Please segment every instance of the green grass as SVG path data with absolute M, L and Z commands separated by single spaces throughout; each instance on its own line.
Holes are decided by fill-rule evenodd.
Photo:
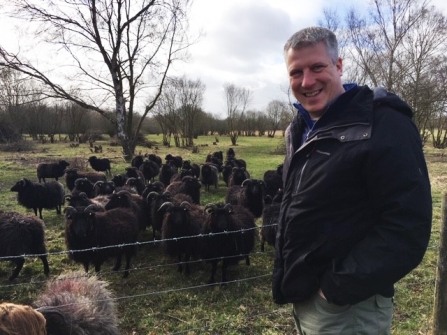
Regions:
M 273 257 L 273 249 L 267 245 L 265 253 L 260 252 L 258 240 L 251 261 L 251 267 L 242 263 L 229 269 L 228 277 L 231 282 L 225 286 L 209 286 L 205 285 L 210 274 L 210 264 L 192 263 L 190 277 L 179 274 L 176 270 L 175 261 L 164 256 L 159 244 L 149 243 L 141 245 L 132 263 L 133 270 L 128 279 L 122 279 L 120 274 L 110 273 L 111 263 L 103 264 L 102 279 L 109 282 L 115 297 L 122 335 L 133 334 L 292 334 L 294 326 L 290 306 L 277 306 L 272 302 L 270 286 Z M 431 328 L 435 277 L 441 222 L 441 204 L 444 191 L 447 185 L 447 171 L 445 162 L 430 158 L 428 164 L 431 176 L 434 205 L 433 233 L 429 248 L 421 265 L 396 285 L 395 310 L 392 333 L 397 335 L 404 334 L 430 334 Z M 80 161 L 86 160 L 91 154 L 87 143 L 77 148 L 70 148 L 68 143 L 58 143 L 54 144 L 36 145 L 34 152 L 9 153 L 0 152 L 0 209 L 29 214 L 33 213 L 18 205 L 15 193 L 9 191 L 10 187 L 23 176 L 37 181 L 35 167 L 38 162 L 54 159 L 65 159 L 71 162 L 75 157 Z M 0 301 L 30 304 L 42 289 L 46 280 L 40 260 L 28 258 L 21 273 L 12 285 L 7 280 L 13 268 L 8 262 L 0 262 Z M 283 155 L 272 154 L 282 141 L 280 137 L 272 139 L 264 137 L 239 137 L 238 145 L 233 147 L 238 158 L 243 158 L 247 163 L 247 168 L 253 178 L 261 178 L 266 169 L 274 169 L 283 161 Z M 136 153 L 155 153 L 163 158 L 168 153 L 181 156 L 199 164 L 204 162 L 207 154 L 221 150 L 225 153 L 232 143 L 223 135 L 217 145 L 212 145 L 215 136 L 197 138 L 198 153 L 192 153 L 191 149 L 167 148 L 158 145 L 158 149 L 137 147 Z M 55 211 L 43 210 L 48 252 L 53 253 L 64 251 L 64 221 L 62 216 L 56 215 Z M 81 265 L 72 262 L 63 254 L 49 256 L 50 278 L 55 278 L 60 274 L 83 269 Z M 121 158 L 121 148 L 109 146 L 107 141 L 101 141 L 104 151 L 96 156 L 112 158 L 112 170 L 114 174 L 123 173 L 128 164 Z M 202 189 L 201 204 L 223 201 L 226 189 L 224 182 L 220 179 L 218 189 L 206 192 Z M 151 241 L 152 233 L 146 230 L 141 237 L 141 241 Z M 425 148 L 430 155 L 440 155 L 442 151 Z M 162 137 L 148 136 L 151 141 L 160 142 Z

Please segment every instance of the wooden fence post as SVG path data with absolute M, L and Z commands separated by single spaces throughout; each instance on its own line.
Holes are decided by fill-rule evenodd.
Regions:
M 445 193 L 442 200 L 442 219 L 441 234 L 439 244 L 439 251 L 437 267 L 435 288 L 433 324 L 433 335 L 447 335 L 447 196 Z

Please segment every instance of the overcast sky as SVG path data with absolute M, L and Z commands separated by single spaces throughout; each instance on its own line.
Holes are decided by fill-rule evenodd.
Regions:
M 173 76 L 185 75 L 192 79 L 200 79 L 206 86 L 203 108 L 204 112 L 210 112 L 222 118 L 226 117 L 223 89 L 225 82 L 250 89 L 253 93 L 252 103 L 249 108 L 255 110 L 264 110 L 268 103 L 274 99 L 287 100 L 285 90 L 288 84 L 287 75 L 282 52 L 284 43 L 294 32 L 307 26 L 318 25 L 318 20 L 323 19 L 323 8 L 335 9 L 342 16 L 353 4 L 358 9 L 369 0 L 194 0 L 190 15 L 192 31 L 203 30 L 205 34 L 198 43 L 190 47 L 191 59 L 189 63 L 177 63 L 169 74 Z M 431 4 L 442 10 L 447 17 L 447 0 L 432 0 Z M 0 37 L 0 45 L 4 45 L 9 35 L 4 23 Z M 34 48 L 32 53 L 39 53 Z
M 323 19 L 323 8 L 329 8 L 335 10 L 340 14 L 345 13 L 354 3 L 358 10 L 360 4 L 367 4 L 368 0 L 226 0 L 222 1 L 212 0 L 194 0 L 191 16 L 191 24 L 193 29 L 202 28 L 206 33 L 199 43 L 191 47 L 192 61 L 179 68 L 175 68 L 175 74 L 184 74 L 193 79 L 200 78 L 206 87 L 203 109 L 207 112 L 226 117 L 223 89 L 224 83 L 231 83 L 248 88 L 254 93 L 250 108 L 256 110 L 264 110 L 268 103 L 274 99 L 286 100 L 287 96 L 283 89 L 288 85 L 287 75 L 282 51 L 284 43 L 296 31 L 309 26 L 318 25 L 318 20 Z M 447 15 L 447 5 L 445 0 L 437 0 L 430 3 L 440 9 Z

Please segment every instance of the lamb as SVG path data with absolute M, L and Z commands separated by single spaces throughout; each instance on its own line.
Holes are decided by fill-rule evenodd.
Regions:
M 120 190 L 110 196 L 108 201 L 105 205 L 105 210 L 109 210 L 115 208 L 130 208 L 135 215 L 137 216 L 140 230 L 145 230 L 149 223 L 149 217 L 147 205 L 146 201 L 138 194 L 133 194 L 125 190 Z
M 218 169 L 214 166 L 211 164 L 206 163 L 201 166 L 201 172 L 200 179 L 201 183 L 205 186 L 205 190 L 208 191 L 210 190 L 210 185 L 214 185 L 214 188 L 217 189 L 218 181 L 219 178 L 218 173 Z
M 96 273 L 100 272 L 101 265 L 108 259 L 112 257 L 116 257 L 116 261 L 112 271 L 117 271 L 120 269 L 122 256 L 125 255 L 126 261 L 125 269 L 123 277 L 127 278 L 129 274 L 130 262 L 136 251 L 135 244 L 138 238 L 138 219 L 132 211 L 126 208 L 116 208 L 103 212 L 96 212 L 89 206 L 83 210 L 68 206 L 64 209 L 66 222 L 65 229 L 65 240 L 67 249 L 75 252 L 69 252 L 69 258 L 77 262 L 82 263 L 86 272 L 88 272 L 90 262 L 95 266 Z M 99 248 L 94 251 L 93 248 Z
M 32 306 L 38 311 L 43 314 L 46 320 L 46 326 L 47 334 L 65 334 L 78 335 L 99 334 L 116 335 L 120 334 L 118 327 L 118 318 L 112 294 L 107 288 L 108 283 L 93 276 L 89 277 L 76 272 L 73 272 L 62 275 L 46 284 L 46 288 L 38 296 Z
M 176 256 L 179 263 L 178 268 L 179 273 L 183 271 L 182 260 L 184 254 L 183 262 L 185 262 L 185 274 L 190 274 L 190 267 L 189 262 L 191 258 L 198 259 L 200 255 L 201 247 L 201 239 L 198 235 L 202 232 L 205 218 L 202 207 L 184 201 L 180 204 L 174 204 L 171 202 L 166 202 L 158 209 L 165 212 L 164 219 L 162 225 L 162 240 L 165 253 L 172 257 Z
M 276 194 L 279 189 L 283 189 L 283 182 L 282 178 L 283 170 L 283 164 L 281 164 L 277 166 L 276 170 L 266 170 L 263 176 L 263 179 L 266 185 L 266 194 L 270 195 L 273 198 Z
M 40 219 L 43 219 L 42 213 L 42 209 L 56 209 L 57 214 L 61 214 L 61 208 L 64 203 L 65 190 L 62 184 L 57 181 L 52 181 L 42 184 L 33 182 L 26 178 L 23 178 L 12 186 L 10 190 L 18 193 L 17 197 L 19 204 L 27 208 L 32 208 L 36 216 L 38 210 Z
M 111 163 L 109 159 L 105 158 L 98 158 L 95 156 L 90 156 L 88 160 L 88 163 L 89 161 L 91 167 L 96 171 L 103 172 L 105 172 L 106 176 L 111 174 Z
M 201 184 L 199 180 L 195 177 L 191 176 L 184 176 L 181 181 L 171 183 L 171 184 L 166 187 L 166 191 L 170 192 L 173 195 L 180 193 L 186 194 L 190 196 L 195 204 L 200 204 L 200 192 Z
M 65 169 L 71 164 L 64 160 L 60 160 L 56 163 L 42 163 L 38 164 L 37 169 L 37 177 L 39 181 L 39 184 L 42 180 L 45 184 L 45 178 L 55 178 L 56 181 L 58 181 L 58 178 L 63 176 L 65 172 Z
M 107 181 L 107 179 L 104 173 L 100 172 L 94 172 L 78 171 L 77 169 L 73 168 L 69 168 L 65 170 L 65 180 L 67 188 L 71 191 L 72 191 L 75 185 L 75 181 L 79 178 L 86 178 L 93 183 L 95 183 L 98 181 Z
M 278 226 L 281 202 L 282 200 L 283 191 L 281 188 L 273 199 L 270 195 L 266 195 L 264 199 L 264 204 L 262 216 L 262 226 L 259 232 L 261 243 L 261 251 L 264 252 L 265 248 L 265 242 L 274 247 L 276 242 L 277 224 Z
M 218 262 L 223 258 L 222 269 L 222 283 L 227 282 L 227 267 L 232 264 L 236 264 L 242 259 L 246 259 L 246 265 L 250 265 L 250 260 L 249 255 L 253 250 L 255 242 L 255 219 L 252 213 L 247 209 L 240 205 L 222 204 L 207 204 L 205 208 L 206 217 L 203 232 L 203 244 L 202 255 L 206 261 L 212 264 L 211 276 L 208 282 L 210 284 L 215 283 L 215 276 Z
M 255 179 L 247 179 L 240 185 L 235 185 L 228 188 L 226 196 L 225 201 L 234 205 L 241 205 L 249 209 L 257 219 L 262 215 L 263 208 L 263 204 L 265 193 L 265 185 L 264 181 Z
M 15 263 L 16 266 L 9 278 L 11 282 L 18 276 L 24 264 L 25 260 L 24 255 L 30 254 L 39 255 L 44 267 L 44 274 L 48 276 L 49 272 L 49 267 L 46 254 L 45 237 L 44 222 L 36 217 L 23 215 L 15 212 L 5 212 L 0 209 L 0 256 L 4 260 L 9 260 Z M 10 256 L 12 258 L 3 258 Z

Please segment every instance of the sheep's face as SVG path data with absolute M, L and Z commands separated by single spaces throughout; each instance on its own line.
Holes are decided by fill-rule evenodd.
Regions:
M 14 192 L 19 192 L 25 189 L 30 185 L 30 181 L 24 178 L 25 179 L 19 180 L 21 181 L 16 182 L 16 184 L 12 186 L 10 190 Z
M 82 213 L 78 213 L 71 223 L 70 228 L 73 235 L 78 237 L 79 238 L 84 238 L 88 237 L 89 233 L 93 230 L 94 226 L 95 217 L 95 213 L 91 212 L 84 212 Z
M 108 210 L 115 208 L 122 207 L 127 207 L 125 208 L 131 207 L 131 202 L 130 195 L 125 193 L 116 193 L 111 196 L 109 200 L 105 206 L 105 209 Z
M 91 202 L 85 192 L 81 192 L 78 194 L 65 196 L 65 200 L 68 202 L 68 206 L 77 207 L 85 207 L 91 204 Z
M 216 207 L 211 210 L 212 211 L 207 211 L 208 215 L 205 223 L 209 228 L 209 230 L 213 233 L 217 233 L 221 232 L 228 231 L 229 227 L 230 218 L 231 212 L 225 208 L 220 207 Z

